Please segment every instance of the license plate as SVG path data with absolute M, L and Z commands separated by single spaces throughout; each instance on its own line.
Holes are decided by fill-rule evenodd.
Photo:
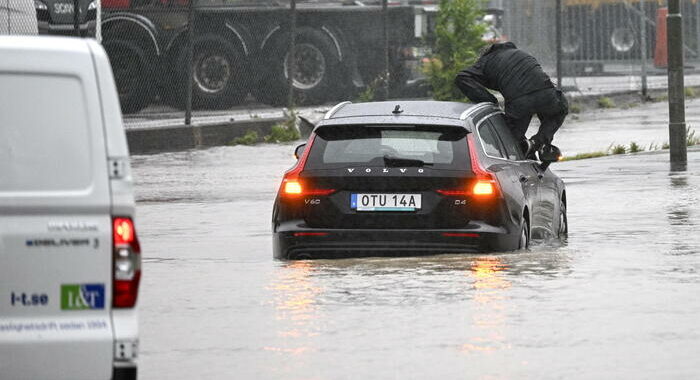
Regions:
M 355 193 L 351 195 L 351 209 L 359 211 L 415 211 L 421 209 L 421 194 L 367 194 Z

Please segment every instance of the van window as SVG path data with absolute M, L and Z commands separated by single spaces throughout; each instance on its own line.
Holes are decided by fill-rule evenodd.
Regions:
M 2 108 L 0 115 L 0 192 L 14 192 L 71 191 L 87 189 L 92 184 L 91 140 L 85 105 L 85 98 L 80 79 L 69 76 L 15 74 L 0 72 L 0 104 Z
M 362 126 L 355 125 L 351 126 L 331 126 L 319 128 L 306 167 L 310 169 L 337 168 L 352 166 L 400 167 L 423 166 L 438 169 L 469 169 L 465 140 L 466 132 L 465 128 L 434 126 L 412 126 L 380 125 Z

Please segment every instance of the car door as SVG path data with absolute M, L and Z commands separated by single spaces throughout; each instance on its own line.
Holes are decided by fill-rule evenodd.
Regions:
M 523 194 L 525 198 L 525 202 L 529 207 L 531 222 L 531 231 L 535 232 L 542 227 L 544 222 L 542 212 L 539 203 L 539 193 L 541 181 L 541 174 L 535 161 L 525 159 L 524 153 L 508 128 L 502 113 L 491 116 L 490 121 L 506 152 L 508 161 L 513 163 L 516 167 L 514 177 L 521 185 Z
M 493 115 L 488 117 L 477 125 L 478 134 L 482 148 L 485 154 L 489 159 L 487 169 L 495 174 L 501 187 L 501 191 L 508 209 L 509 217 L 511 225 L 518 228 L 520 227 L 521 220 L 525 199 L 524 192 L 529 191 L 519 179 L 520 168 L 518 162 L 508 159 L 508 154 L 491 121 Z

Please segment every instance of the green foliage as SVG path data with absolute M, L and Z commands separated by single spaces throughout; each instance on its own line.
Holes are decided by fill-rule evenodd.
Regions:
M 670 149 L 670 144 L 668 142 L 664 142 L 662 145 L 662 149 L 667 150 L 665 149 Z
M 454 79 L 457 73 L 471 65 L 478 59 L 479 51 L 487 44 L 481 39 L 486 30 L 486 25 L 480 21 L 484 14 L 482 0 L 440 0 L 436 24 L 436 38 L 432 56 L 422 68 L 427 76 L 432 87 L 433 98 L 437 100 L 464 100 L 464 96 L 454 84 Z
M 238 145 L 254 145 L 259 142 L 259 137 L 257 131 L 251 130 L 252 131 L 248 131 L 245 135 L 235 138 L 228 144 L 233 146 Z
M 644 149 L 644 148 L 639 145 L 635 142 L 631 142 L 629 148 L 629 152 L 632 153 L 637 153 L 645 150 Z
M 608 97 L 600 97 L 597 102 L 599 107 L 602 108 L 614 108 L 616 105 L 613 99 L 612 99 Z
M 615 145 L 610 149 L 611 153 L 615 155 L 620 154 L 625 154 L 627 151 L 626 147 L 623 145 Z
M 690 127 L 687 127 L 686 134 L 686 138 L 687 146 L 689 146 L 700 145 L 700 136 L 696 136 L 695 134 L 695 130 L 691 130 Z
M 286 116 L 285 121 L 273 126 L 272 126 L 270 134 L 264 137 L 264 141 L 267 143 L 275 143 L 295 141 L 300 139 L 300 134 L 296 126 L 296 113 L 292 109 Z
M 696 92 L 694 88 L 692 87 L 685 87 L 684 89 L 684 93 L 686 98 L 695 98 L 696 96 Z
M 368 86 L 360 93 L 359 93 L 356 99 L 357 102 L 370 102 L 376 100 L 377 91 L 380 90 L 380 87 L 384 86 L 386 82 L 386 77 L 381 75 L 368 84 Z
M 580 104 L 576 103 L 571 103 L 569 106 L 569 112 L 572 114 L 577 114 L 581 112 L 582 110 L 582 108 Z
M 586 153 L 581 153 L 574 156 L 563 157 L 561 161 L 568 161 L 586 159 L 601 157 L 603 157 L 609 155 L 609 153 L 605 151 L 598 151 L 594 152 Z

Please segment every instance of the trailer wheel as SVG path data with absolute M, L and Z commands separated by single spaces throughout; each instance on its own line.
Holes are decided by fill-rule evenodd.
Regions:
M 244 51 L 236 45 L 216 34 L 205 34 L 195 39 L 193 57 L 193 74 L 192 97 L 193 107 L 202 109 L 225 109 L 240 103 L 244 100 L 247 94 L 247 79 L 246 60 Z M 178 73 L 177 88 L 173 89 L 178 95 L 177 104 L 181 106 L 185 104 L 187 76 L 187 49 L 183 48 L 178 54 L 177 63 Z
M 295 102 L 300 105 L 317 104 L 334 99 L 342 86 L 342 78 L 339 54 L 333 41 L 327 34 L 319 30 L 307 27 L 301 27 L 297 32 L 294 62 L 296 70 L 293 79 Z M 269 69 L 263 73 L 261 82 L 255 89 L 255 95 L 258 101 L 273 105 L 281 105 L 286 104 L 288 93 L 288 74 L 292 61 L 288 41 L 282 38 L 266 48 L 263 53 L 269 59 L 268 64 Z
M 122 111 L 126 114 L 137 112 L 146 107 L 153 99 L 154 93 L 152 90 L 151 76 L 149 75 L 151 66 L 146 53 L 138 44 L 132 41 L 119 39 L 104 40 L 103 45 L 109 58 L 114 75 Z
M 636 39 L 637 37 L 634 31 L 628 26 L 623 26 L 621 27 L 617 27 L 613 29 L 610 35 L 610 45 L 614 50 L 616 54 L 629 54 L 636 45 Z

